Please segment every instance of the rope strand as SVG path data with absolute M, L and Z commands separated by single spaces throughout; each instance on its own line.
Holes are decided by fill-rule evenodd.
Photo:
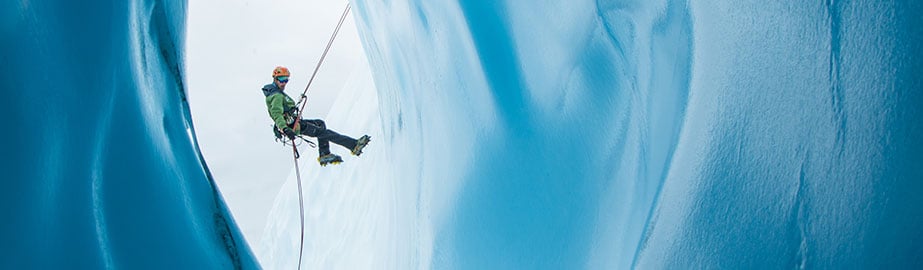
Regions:
M 301 266 L 303 251 L 304 243 L 304 205 L 302 187 L 302 183 L 300 173 L 300 169 L 298 165 L 298 159 L 299 157 L 296 145 L 295 146 L 293 142 L 292 148 L 293 147 L 294 160 L 298 187 L 299 202 L 300 208 L 301 232 L 301 236 L 298 265 L 297 269 L 301 270 Z
M 351 8 L 349 2 L 348 2 L 331 37 L 327 44 L 325 49 L 314 70 L 298 103 L 301 104 L 300 109 L 294 114 L 296 120 L 300 119 L 300 115 L 303 110 L 306 103 L 306 94 L 328 53 L 347 15 Z M 305 225 L 304 216 L 304 203 L 302 187 L 302 182 L 300 174 L 300 169 L 298 165 L 298 161 L 299 155 L 294 140 L 292 142 L 295 167 L 298 186 L 298 190 L 300 210 L 301 232 L 299 250 L 298 269 L 300 270 L 303 258 L 304 238 L 304 229 Z
M 348 1 L 346 7 L 344 10 L 335 29 L 328 42 L 325 49 L 320 58 L 300 98 L 301 106 L 297 114 L 299 114 L 303 111 L 305 104 L 307 103 L 303 101 L 306 99 L 306 94 L 308 90 L 316 76 L 330 49 L 340 29 L 348 14 L 351 9 L 350 3 Z

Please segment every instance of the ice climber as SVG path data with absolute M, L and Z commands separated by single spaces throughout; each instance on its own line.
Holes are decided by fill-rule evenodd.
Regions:
M 295 119 L 300 118 L 296 104 L 291 97 L 283 92 L 289 80 L 290 73 L 287 68 L 279 66 L 274 69 L 272 74 L 273 82 L 262 87 L 269 114 L 274 123 L 275 136 L 280 139 L 284 136 L 293 142 L 298 134 L 306 135 L 317 139 L 317 145 L 319 152 L 318 162 L 323 166 L 330 164 L 337 164 L 343 161 L 341 157 L 330 152 L 329 141 L 340 145 L 350 150 L 352 154 L 358 156 L 362 154 L 362 150 L 370 140 L 369 135 L 364 135 L 357 140 L 326 128 L 325 122 L 320 119 Z

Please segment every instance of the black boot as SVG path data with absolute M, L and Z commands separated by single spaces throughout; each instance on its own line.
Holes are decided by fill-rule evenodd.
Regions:
M 356 145 L 352 150 L 352 154 L 356 156 L 358 156 L 362 154 L 362 150 L 370 141 L 370 136 L 366 135 L 364 135 L 358 139 Z
M 328 154 L 320 156 L 317 160 L 321 166 L 325 166 L 329 164 L 333 164 L 335 165 L 340 163 L 343 162 L 342 158 L 336 154 L 328 153 Z

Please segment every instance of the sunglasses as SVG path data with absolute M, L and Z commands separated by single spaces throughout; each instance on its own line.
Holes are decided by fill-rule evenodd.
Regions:
M 289 77 L 285 76 L 279 76 L 281 77 L 277 77 L 277 80 L 281 83 L 287 83 L 289 81 Z

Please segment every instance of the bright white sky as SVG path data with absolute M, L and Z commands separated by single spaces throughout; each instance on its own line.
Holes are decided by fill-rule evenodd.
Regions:
M 302 92 L 346 4 L 346 0 L 287 0 L 265 1 L 227 0 L 190 0 L 187 20 L 186 69 L 189 100 L 197 137 L 207 163 L 237 222 L 252 248 L 257 247 L 274 199 L 293 167 L 291 150 L 274 141 L 271 124 L 260 88 L 271 81 L 271 70 L 278 65 L 289 67 L 293 76 L 285 92 L 295 98 Z M 308 103 L 304 113 L 304 118 L 325 118 L 336 95 L 335 91 L 344 85 L 350 71 L 366 57 L 362 49 L 351 13 L 339 34 L 308 94 Z M 310 157 L 317 154 L 308 148 L 303 154 Z

